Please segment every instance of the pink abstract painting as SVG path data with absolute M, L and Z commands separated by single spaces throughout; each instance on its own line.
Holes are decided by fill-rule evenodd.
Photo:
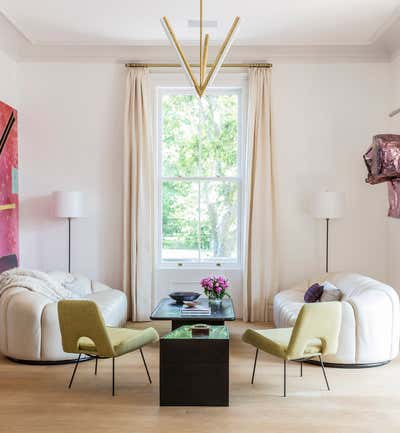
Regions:
M 17 123 L 17 111 L 7 104 L 0 102 L 0 257 L 14 255 L 19 256 L 18 211 L 19 211 L 18 194 L 18 146 Z

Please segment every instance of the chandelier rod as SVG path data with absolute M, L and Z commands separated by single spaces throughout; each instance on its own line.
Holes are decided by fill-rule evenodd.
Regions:
M 203 84 L 204 77 L 203 75 L 204 71 L 203 62 L 203 0 L 200 0 L 200 51 L 199 55 L 200 69 L 199 73 L 200 75 L 200 86 L 204 85 Z

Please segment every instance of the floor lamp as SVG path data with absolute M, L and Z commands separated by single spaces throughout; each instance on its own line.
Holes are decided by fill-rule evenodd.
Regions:
M 54 213 L 55 217 L 68 219 L 68 272 L 71 273 L 71 219 L 75 218 L 84 217 L 84 194 L 79 191 L 53 191 L 53 197 Z
M 324 191 L 316 194 L 313 201 L 312 210 L 313 215 L 315 218 L 324 219 L 326 220 L 326 246 L 325 265 L 325 269 L 328 274 L 329 270 L 329 224 L 331 219 L 337 219 L 343 217 L 344 199 L 344 194 L 340 192 L 336 192 Z

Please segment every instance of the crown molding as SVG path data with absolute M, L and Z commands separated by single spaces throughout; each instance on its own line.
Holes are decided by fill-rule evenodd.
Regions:
M 392 22 L 391 25 L 386 28 L 385 32 L 381 35 L 379 39 L 376 43 L 380 44 L 380 46 L 385 47 L 388 52 L 393 56 L 400 48 L 400 16 L 398 16 L 397 19 Z
M 390 61 L 393 62 L 395 62 L 400 61 L 400 49 L 396 51 L 391 55 L 391 57 Z
M 48 44 L 33 43 L 20 32 L 17 28 L 4 14 L 0 13 L 0 49 L 19 62 L 81 62 L 112 63 L 138 62 L 153 63 L 171 62 L 176 61 L 176 55 L 172 47 L 165 40 L 158 44 L 148 41 L 143 41 L 140 45 L 136 44 L 129 45 L 123 44 L 80 44 L 70 45 L 66 43 Z M 264 45 L 252 43 L 245 45 L 237 43 L 232 47 L 227 62 L 234 62 L 312 63 L 369 62 L 390 62 L 393 57 L 400 49 L 400 8 L 397 8 L 391 18 L 381 26 L 371 39 L 371 43 L 364 45 Z M 185 51 L 190 61 L 196 61 L 198 57 L 198 46 L 191 43 L 184 44 Z M 210 58 L 215 57 L 217 46 L 210 46 Z
M 83 46 L 90 47 L 112 47 L 119 46 L 123 47 L 146 46 L 169 46 L 170 44 L 169 39 L 149 40 L 130 40 L 123 39 L 119 40 L 104 40 L 88 41 L 82 40 L 71 42 L 62 40 L 53 42 L 37 40 L 33 41 L 30 41 L 33 46 L 52 47 L 79 47 Z M 339 46 L 335 41 L 325 42 L 317 45 L 320 47 L 357 46 L 359 47 L 368 46 L 374 43 L 377 40 L 374 38 L 371 42 L 364 43 L 342 42 Z M 235 40 L 235 46 L 266 46 L 265 42 L 259 40 L 245 39 Z M 267 44 L 271 46 L 282 47 L 290 46 L 297 47 L 311 47 L 317 44 L 303 43 L 296 41 L 287 41 L 284 43 L 279 43 Z M 187 47 L 190 46 L 199 47 L 199 41 L 191 40 L 179 39 L 180 44 Z M 220 46 L 223 41 L 222 39 L 212 39 L 209 44 L 209 46 Z
M 248 62 L 264 62 L 297 63 L 311 62 L 319 63 L 356 62 L 388 62 L 390 58 L 390 53 L 378 46 L 246 46 L 236 45 L 231 48 L 227 61 L 235 63 Z M 124 63 L 128 62 L 161 63 L 167 63 L 176 61 L 176 54 L 171 46 L 45 46 L 32 45 L 20 50 L 19 62 L 99 62 Z M 198 57 L 198 48 L 193 46 L 184 46 L 185 52 L 190 61 L 196 61 Z M 216 55 L 218 47 L 210 47 L 209 56 L 211 60 Z
M 396 24 L 400 18 L 400 6 L 399 6 L 395 8 L 395 9 L 388 19 L 380 26 L 372 36 L 369 41 L 369 44 L 380 43 L 384 38 L 385 40 L 386 35 Z
M 30 42 L 16 27 L 5 15 L 0 12 L 0 50 L 7 54 L 7 55 L 15 60 L 19 60 L 20 58 L 21 51 L 29 49 L 32 45 Z

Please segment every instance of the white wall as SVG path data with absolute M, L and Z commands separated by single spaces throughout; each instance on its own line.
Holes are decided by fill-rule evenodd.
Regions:
M 49 196 L 54 189 L 81 190 L 88 194 L 88 218 L 72 221 L 72 270 L 102 280 L 116 287 L 120 287 L 121 279 L 122 159 L 124 94 L 124 69 L 114 64 L 21 63 L 19 67 L 21 94 L 20 140 L 21 144 L 20 166 L 21 200 L 21 257 L 23 266 L 42 269 L 67 269 L 67 222 L 52 217 Z
M 385 186 L 381 185 L 372 187 L 365 183 L 366 171 L 362 157 L 375 134 L 386 131 L 389 85 L 388 79 L 389 69 L 387 64 L 296 64 L 274 65 L 273 91 L 275 129 L 275 143 L 278 163 L 277 175 L 279 191 L 281 279 L 282 288 L 286 288 L 298 280 L 325 269 L 325 226 L 323 221 L 313 220 L 308 211 L 309 203 L 313 193 L 326 189 L 345 191 L 347 204 L 344 218 L 331 223 L 331 271 L 351 270 L 385 280 L 387 251 L 386 240 L 386 216 L 387 208 Z
M 18 109 L 18 98 L 17 75 L 17 65 L 16 61 L 0 50 L 0 101 L 4 102 Z
M 332 270 L 351 269 L 386 280 L 387 253 L 386 242 L 386 195 L 384 186 L 372 187 L 364 183 L 365 173 L 362 156 L 374 134 L 384 131 L 387 124 L 389 89 L 389 64 L 364 64 L 274 64 L 273 87 L 275 138 L 279 195 L 281 277 L 283 289 L 292 283 L 322 269 L 324 265 L 324 227 L 322 222 L 313 220 L 307 212 L 306 205 L 312 193 L 325 187 L 347 191 L 348 201 L 345 219 L 332 223 Z M 21 110 L 21 248 L 23 265 L 45 269 L 66 268 L 67 228 L 65 222 L 52 219 L 47 196 L 55 189 L 81 189 L 86 191 L 90 200 L 90 218 L 73 221 L 73 270 L 104 281 L 117 287 L 121 287 L 121 244 L 122 186 L 121 182 L 124 90 L 124 69 L 121 65 L 80 63 L 21 63 L 19 67 Z M 185 274 L 185 281 L 199 280 L 201 271 L 194 276 Z M 167 288 L 164 280 L 159 286 L 160 294 Z
M 388 236 L 388 250 L 389 254 L 388 267 L 388 275 L 390 284 L 394 286 L 400 293 L 400 266 L 399 262 L 400 252 L 400 219 L 388 218 L 389 231 Z M 390 66 L 391 70 L 391 90 L 392 88 L 390 103 L 390 111 L 391 111 L 400 107 L 400 55 L 395 58 Z M 390 120 L 390 132 L 397 134 L 400 134 L 400 115 L 398 115 Z

